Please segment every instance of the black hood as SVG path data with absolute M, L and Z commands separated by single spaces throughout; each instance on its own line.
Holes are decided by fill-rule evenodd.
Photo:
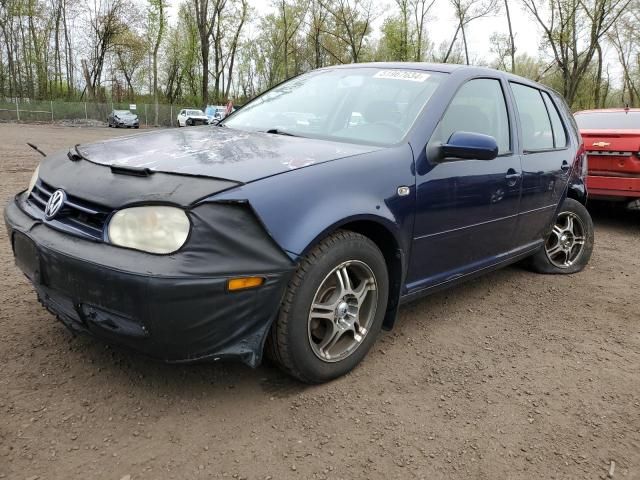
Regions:
M 245 183 L 298 168 L 373 151 L 381 148 L 321 140 L 236 130 L 225 127 L 206 126 L 192 128 L 165 130 L 118 138 L 78 147 L 79 153 L 91 162 L 104 165 L 130 167 L 158 172 L 210 177 Z

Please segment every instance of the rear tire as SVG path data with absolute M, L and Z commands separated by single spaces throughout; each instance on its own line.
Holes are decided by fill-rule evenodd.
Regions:
M 266 354 L 289 374 L 301 381 L 308 383 L 322 383 L 343 375 L 353 369 L 365 356 L 373 344 L 380 330 L 386 311 L 388 296 L 388 274 L 384 256 L 375 244 L 365 236 L 349 231 L 338 231 L 323 240 L 305 256 L 289 283 L 277 318 L 272 326 L 266 347 Z
M 556 219 L 543 248 L 530 258 L 529 263 L 530 268 L 538 273 L 551 274 L 572 274 L 583 270 L 590 260 L 594 244 L 594 231 L 592 219 L 586 208 L 579 202 L 568 197 L 564 202 Z

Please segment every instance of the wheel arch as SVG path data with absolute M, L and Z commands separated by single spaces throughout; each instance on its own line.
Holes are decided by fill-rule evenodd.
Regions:
M 570 181 L 568 188 L 567 197 L 573 199 L 586 206 L 587 200 L 587 192 L 586 187 L 583 181 Z
M 406 266 L 406 255 L 400 244 L 396 233 L 383 221 L 368 216 L 348 218 L 334 224 L 324 230 L 305 248 L 301 255 L 305 255 L 316 245 L 325 238 L 338 230 L 346 230 L 361 234 L 371 240 L 380 250 L 384 256 L 389 276 L 389 297 L 386 314 L 383 323 L 383 329 L 388 330 L 392 329 L 396 319 Z

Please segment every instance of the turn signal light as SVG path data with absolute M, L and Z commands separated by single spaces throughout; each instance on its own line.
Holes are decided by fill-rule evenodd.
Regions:
M 258 287 L 264 283 L 265 279 L 262 277 L 243 277 L 230 279 L 228 281 L 227 287 L 229 291 L 236 291 L 241 290 Z

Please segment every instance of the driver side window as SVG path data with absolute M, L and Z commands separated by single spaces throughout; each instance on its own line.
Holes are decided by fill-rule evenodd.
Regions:
M 493 136 L 498 144 L 498 155 L 510 152 L 510 136 L 509 121 L 504 94 L 499 79 L 471 79 L 459 89 L 446 111 L 436 131 L 435 137 L 441 142 L 446 143 L 454 132 L 470 132 Z

